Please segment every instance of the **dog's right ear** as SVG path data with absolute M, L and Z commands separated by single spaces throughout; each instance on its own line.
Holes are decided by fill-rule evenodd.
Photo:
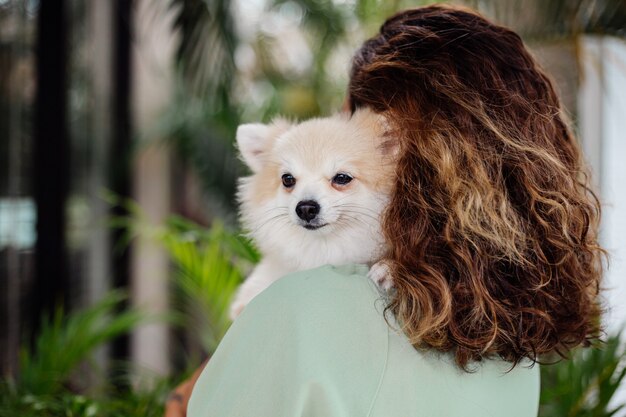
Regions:
M 257 123 L 240 125 L 237 130 L 236 135 L 236 140 L 242 159 L 253 172 L 258 172 L 262 168 L 264 161 L 264 155 L 270 148 L 275 138 L 286 131 L 291 125 L 285 120 L 279 119 L 268 125 Z
M 258 123 L 246 124 L 241 125 L 237 128 L 236 137 L 237 143 L 242 159 L 254 173 L 260 170 L 262 166 L 262 155 L 266 148 L 267 142 L 269 142 L 270 130 L 269 126 Z

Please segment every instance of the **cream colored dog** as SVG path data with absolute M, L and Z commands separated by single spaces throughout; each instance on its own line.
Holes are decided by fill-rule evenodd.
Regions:
M 387 203 L 394 181 L 396 145 L 387 131 L 386 123 L 382 117 L 368 110 L 360 110 L 353 114 L 339 114 L 331 117 L 314 119 L 294 125 L 284 120 L 276 120 L 269 125 L 249 124 L 240 126 L 237 131 L 237 142 L 242 158 L 252 171 L 252 175 L 240 180 L 238 197 L 241 204 L 241 216 L 244 227 L 261 252 L 262 260 L 238 291 L 230 308 L 233 320 L 253 298 L 275 281 L 288 273 L 313 268 L 327 264 L 336 265 L 355 263 L 372 265 L 381 259 L 385 251 L 385 243 L 381 229 L 381 214 Z M 386 289 L 392 285 L 383 263 L 379 263 L 370 270 L 370 277 Z

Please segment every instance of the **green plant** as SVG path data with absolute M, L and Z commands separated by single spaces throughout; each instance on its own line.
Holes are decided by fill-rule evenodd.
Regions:
M 89 359 L 89 355 L 98 347 L 129 331 L 142 320 L 142 315 L 137 311 L 115 312 L 126 298 L 123 293 L 114 291 L 93 306 L 82 311 L 67 315 L 62 308 L 58 309 L 53 317 L 44 320 L 41 330 L 32 348 L 23 348 L 21 353 L 19 386 L 21 391 L 32 394 L 53 394 L 62 389 L 76 368 L 82 361 Z
M 108 193 L 103 197 L 111 204 L 121 207 L 129 214 L 111 219 L 110 226 L 124 231 L 119 244 L 125 246 L 133 239 L 139 237 L 160 243 L 166 251 L 174 267 L 174 272 L 171 276 L 174 291 L 173 308 L 180 318 L 179 322 L 189 335 L 195 337 L 205 353 L 212 353 L 230 325 L 228 314 L 229 303 L 238 285 L 243 281 L 246 271 L 259 261 L 259 255 L 249 240 L 239 233 L 227 230 L 219 220 L 215 220 L 210 228 L 203 227 L 178 215 L 170 215 L 163 224 L 153 224 L 145 215 L 142 209 L 133 201 Z
M 0 417 L 140 417 L 162 417 L 164 409 L 163 405 L 167 395 L 175 385 L 167 380 L 161 380 L 152 390 L 129 390 L 118 392 L 110 392 L 106 395 L 100 396 L 88 396 L 74 393 L 68 390 L 64 390 L 56 395 L 13 395 L 9 398 L 5 397 L 0 408 Z
M 542 383 L 540 417 L 605 417 L 616 416 L 626 405 L 612 403 L 614 395 L 626 377 L 626 347 L 621 340 L 621 332 L 608 338 L 606 342 L 592 348 L 575 350 L 570 358 L 551 365 L 542 365 L 541 370 Z
M 243 281 L 245 268 L 258 261 L 259 255 L 247 240 L 237 234 L 226 231 L 219 222 L 215 222 L 208 231 L 178 216 L 174 216 L 169 219 L 165 228 L 159 235 L 160 240 L 164 245 L 175 266 L 174 282 L 178 291 L 178 309 L 186 316 L 185 325 L 194 334 L 198 335 L 199 341 L 205 351 L 209 353 L 213 352 L 230 325 L 228 314 L 228 306 L 236 288 Z
M 99 395 L 88 396 L 76 387 L 78 370 L 88 370 L 94 373 L 101 372 L 90 358 L 95 349 L 121 335 L 126 333 L 146 319 L 139 311 L 119 311 L 127 297 L 121 292 L 115 290 L 91 307 L 68 314 L 60 307 L 52 317 L 44 319 L 41 330 L 31 347 L 26 345 L 22 348 L 19 379 L 0 378 L 0 417 L 57 416 L 80 417 L 162 416 L 165 395 L 173 387 L 173 382 L 166 379 L 157 382 L 151 390 L 118 390 L 107 382 Z

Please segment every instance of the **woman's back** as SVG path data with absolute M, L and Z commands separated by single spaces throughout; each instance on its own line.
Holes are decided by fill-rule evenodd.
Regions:
M 189 416 L 253 416 L 257 417 L 308 416 L 332 417 L 365 416 L 377 417 L 434 416 L 489 416 L 528 417 L 537 415 L 539 395 L 539 369 L 520 365 L 511 370 L 511 364 L 496 360 L 487 360 L 471 366 L 472 373 L 464 372 L 455 365 L 453 356 L 432 351 L 417 351 L 400 332 L 386 322 L 383 316 L 385 302 L 374 284 L 366 277 L 368 267 L 357 265 L 342 267 L 324 267 L 291 275 L 280 280 L 255 299 L 233 325 L 198 381 L 190 401 Z

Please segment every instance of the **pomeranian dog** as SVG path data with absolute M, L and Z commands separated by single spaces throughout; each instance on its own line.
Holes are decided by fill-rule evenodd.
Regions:
M 236 139 L 241 156 L 253 174 L 240 180 L 238 192 L 242 223 L 249 236 L 259 248 L 262 259 L 238 290 L 231 305 L 230 316 L 234 319 L 252 299 L 272 283 L 288 273 L 327 265 L 338 265 L 354 263 L 374 265 L 370 270 L 370 277 L 386 290 L 392 286 L 386 268 L 380 260 L 386 250 L 381 228 L 381 214 L 386 206 L 394 181 L 395 160 L 397 144 L 392 138 L 383 117 L 369 110 L 359 110 L 353 114 L 339 114 L 326 118 L 313 119 L 295 125 L 279 118 L 270 124 L 244 124 L 237 129 Z

